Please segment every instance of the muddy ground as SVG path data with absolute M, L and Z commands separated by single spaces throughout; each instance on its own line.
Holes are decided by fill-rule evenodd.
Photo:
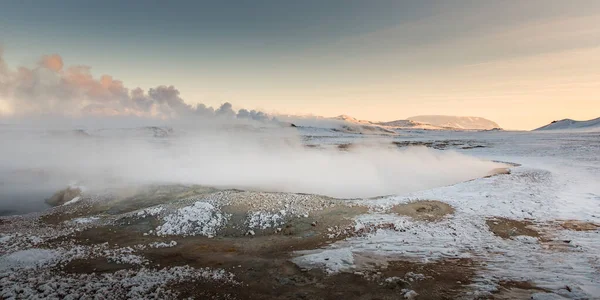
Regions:
M 378 257 L 368 253 L 355 253 L 355 268 L 331 274 L 323 268 L 303 268 L 292 262 L 298 251 L 320 249 L 346 238 L 360 236 L 381 229 L 394 229 L 392 224 L 381 224 L 373 228 L 354 229 L 354 218 L 369 212 L 370 208 L 343 201 L 319 196 L 299 195 L 283 199 L 281 194 L 234 191 L 221 192 L 201 187 L 154 187 L 143 191 L 127 190 L 93 199 L 86 199 L 72 206 L 60 206 L 27 224 L 32 228 L 61 230 L 65 232 L 36 246 L 45 249 L 67 249 L 72 248 L 101 249 L 90 255 L 74 258 L 52 267 L 51 272 L 57 276 L 71 278 L 80 274 L 113 274 L 122 270 L 159 269 L 181 266 L 224 270 L 234 275 L 235 282 L 223 281 L 181 280 L 168 282 L 166 288 L 176 293 L 178 298 L 215 299 L 482 299 L 528 299 L 532 294 L 546 291 L 528 282 L 500 281 L 496 292 L 482 297 L 472 294 L 472 286 L 485 266 L 485 262 L 467 258 L 443 258 L 427 262 L 401 257 Z M 157 215 L 136 213 L 159 204 L 167 211 L 173 211 L 197 201 L 198 197 L 215 200 L 211 203 L 227 199 L 218 208 L 230 217 L 215 236 L 185 235 L 159 236 L 151 232 L 164 221 Z M 410 218 L 418 222 L 440 222 L 454 215 L 455 209 L 446 203 L 436 200 L 416 200 L 389 207 L 386 212 Z M 496 217 L 485 221 L 491 233 L 503 239 L 511 239 L 520 236 L 529 236 L 544 242 L 550 241 L 543 229 L 552 225 L 541 225 L 528 220 L 518 220 Z M 276 212 L 284 208 L 292 211 L 278 225 L 249 228 L 247 221 L 252 211 L 265 211 Z M 570 230 L 598 230 L 597 224 L 568 221 L 560 221 L 553 225 Z M 111 254 L 126 248 L 134 255 L 142 258 L 144 262 L 115 261 Z M 77 218 L 86 218 L 95 217 L 89 225 L 82 224 L 77 230 L 66 231 Z M 0 218 L 0 225 L 10 229 L 13 223 L 25 222 L 19 218 L 9 222 Z M 148 246 L 157 243 L 170 244 L 164 247 Z

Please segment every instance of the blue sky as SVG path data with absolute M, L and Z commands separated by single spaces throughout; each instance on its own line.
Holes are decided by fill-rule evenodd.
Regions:
M 43 54 L 60 54 L 67 65 L 90 65 L 95 75 L 110 74 L 130 88 L 141 87 L 145 89 L 165 84 L 177 86 L 185 100 L 191 103 L 201 102 L 215 106 L 228 101 L 239 107 L 263 109 L 271 112 L 328 115 L 347 114 L 370 120 L 393 120 L 420 114 L 476 115 L 490 118 L 508 128 L 531 128 L 558 118 L 592 118 L 600 109 L 598 92 L 600 67 L 596 58 L 600 44 L 600 1 L 518 0 L 493 1 L 117 1 L 3 1 L 0 13 L 0 43 L 4 49 L 4 58 L 10 67 L 34 65 Z M 522 109 L 515 112 L 512 105 L 520 105 Z

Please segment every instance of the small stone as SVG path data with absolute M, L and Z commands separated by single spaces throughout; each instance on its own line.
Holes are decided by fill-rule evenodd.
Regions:
M 565 287 L 568 292 L 572 292 L 572 290 L 568 285 L 566 286 Z
M 404 298 L 407 299 L 416 299 L 416 298 L 419 294 L 412 290 L 410 290 L 404 293 Z

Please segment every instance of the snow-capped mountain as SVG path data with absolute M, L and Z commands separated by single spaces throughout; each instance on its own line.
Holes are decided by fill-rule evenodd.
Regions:
M 600 118 L 590 120 L 586 121 L 578 121 L 570 119 L 565 119 L 551 122 L 550 124 L 543 126 L 539 128 L 535 129 L 536 131 L 553 130 L 565 130 L 588 131 L 600 131 Z
M 468 117 L 446 116 L 422 116 L 412 117 L 405 120 L 397 120 L 385 122 L 374 122 L 363 120 L 359 120 L 347 115 L 341 115 L 331 119 L 344 122 L 344 123 L 362 127 L 364 129 L 368 128 L 373 129 L 378 129 L 374 131 L 384 131 L 405 130 L 416 129 L 439 130 L 482 130 L 499 129 L 500 127 L 497 123 L 480 117 Z
M 432 125 L 434 126 L 453 129 L 474 130 L 487 130 L 499 128 L 501 127 L 496 123 L 487 119 L 479 117 L 446 116 L 444 115 L 423 115 L 421 116 L 416 116 L 408 118 L 408 120 Z
M 396 134 L 403 130 L 482 130 L 499 129 L 498 124 L 483 118 L 475 117 L 429 116 L 432 117 L 438 117 L 438 121 L 427 118 L 428 122 L 411 119 L 413 118 L 382 122 L 375 122 L 366 120 L 362 120 L 346 115 L 339 115 L 341 116 L 326 118 L 328 117 L 308 116 L 277 116 L 278 120 L 291 124 L 295 127 L 312 128 L 318 128 L 332 130 L 338 132 L 366 134 Z
M 371 131 L 382 131 L 393 132 L 394 130 L 421 129 L 436 130 L 455 129 L 453 128 L 445 128 L 429 124 L 408 120 L 397 120 L 385 122 L 375 122 L 363 120 L 359 120 L 353 117 L 346 115 L 341 115 L 332 119 L 343 121 L 350 124 L 359 125 L 365 129 L 371 128 Z
M 433 125 L 425 123 L 418 122 L 410 120 L 394 120 L 396 121 L 382 122 L 375 123 L 382 126 L 404 129 L 420 129 L 437 130 L 454 129 L 452 128 L 446 128 Z

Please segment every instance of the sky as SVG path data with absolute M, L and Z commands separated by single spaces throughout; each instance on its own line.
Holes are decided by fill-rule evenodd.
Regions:
M 481 1 L 473 0 L 435 1 L 333 0 L 279 1 L 149 1 L 78 0 L 16 1 L 0 0 L 0 42 L 5 69 L 10 69 L 10 78 L 17 78 L 22 66 L 30 71 L 40 67 L 40 56 L 45 67 L 59 73 L 65 78 L 77 78 L 66 66 L 89 66 L 98 86 L 131 90 L 139 87 L 145 91 L 161 86 L 174 86 L 185 103 L 218 107 L 228 101 L 238 108 L 256 109 L 273 114 L 310 114 L 323 116 L 350 115 L 359 119 L 386 121 L 431 114 L 485 117 L 508 129 L 533 129 L 554 120 L 568 118 L 583 120 L 600 117 L 600 0 L 527 0 Z M 8 103 L 6 99 L 17 94 L 0 94 L 0 111 L 10 114 L 24 105 L 20 102 Z M 54 69 L 43 56 L 60 57 L 60 68 Z M 102 75 L 110 75 L 112 81 L 102 80 Z

